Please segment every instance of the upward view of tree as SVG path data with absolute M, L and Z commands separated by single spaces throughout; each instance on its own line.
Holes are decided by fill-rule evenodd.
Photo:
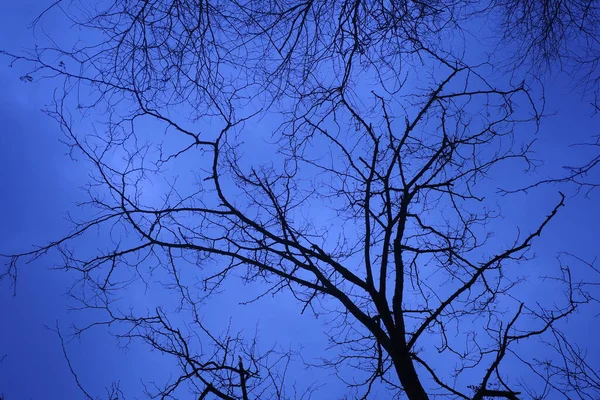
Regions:
M 20 264 L 56 251 L 63 257 L 61 267 L 78 278 L 70 292 L 76 308 L 93 313 L 94 321 L 76 328 L 76 336 L 103 325 L 123 341 L 140 341 L 178 362 L 177 376 L 146 391 L 153 398 L 275 399 L 320 398 L 318 383 L 301 388 L 285 373 L 295 354 L 276 349 L 261 351 L 260 338 L 213 330 L 202 321 L 203 307 L 215 294 L 230 292 L 239 278 L 254 294 L 245 300 L 257 303 L 289 294 L 295 298 L 300 318 L 324 317 L 329 329 L 309 334 L 327 336 L 333 348 L 321 366 L 335 371 L 347 385 L 347 398 L 466 399 L 503 398 L 598 398 L 600 379 L 593 363 L 561 330 L 566 319 L 578 310 L 593 314 L 591 287 L 576 277 L 566 263 L 548 267 L 545 280 L 524 276 L 522 267 L 533 261 L 533 247 L 566 202 L 557 188 L 547 209 L 535 211 L 536 223 L 500 229 L 501 204 L 509 204 L 526 183 L 497 178 L 503 173 L 533 169 L 532 147 L 545 112 L 538 81 L 515 81 L 497 74 L 496 59 L 468 46 L 469 29 L 483 12 L 470 2 L 450 1 L 200 1 L 196 0 L 112 1 L 91 5 L 58 1 L 42 14 L 37 24 L 54 15 L 66 15 L 83 35 L 71 48 L 57 43 L 6 57 L 31 68 L 23 82 L 49 77 L 60 84 L 48 113 L 60 125 L 70 156 L 91 168 L 83 217 L 72 216 L 72 231 L 42 247 L 8 257 L 1 276 L 16 286 Z M 504 11 L 505 24 L 516 24 L 533 38 L 526 51 L 538 57 L 562 56 L 564 36 L 586 31 L 585 41 L 595 39 L 596 3 L 573 5 L 519 1 L 491 3 L 486 12 Z M 136 304 L 131 294 L 140 288 L 168 295 L 162 304 Z M 529 287 L 544 284 L 553 298 L 532 298 Z M 109 399 L 124 398 L 117 386 L 108 391 Z M 86 398 L 94 398 L 77 379 L 77 371 L 68 364 Z

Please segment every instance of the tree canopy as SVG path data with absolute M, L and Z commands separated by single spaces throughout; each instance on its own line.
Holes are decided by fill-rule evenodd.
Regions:
M 557 262 L 543 266 L 541 277 L 524 272 L 536 259 L 536 244 L 568 203 L 573 187 L 588 196 L 596 186 L 598 154 L 549 177 L 535 174 L 541 164 L 534 152 L 541 128 L 550 117 L 545 108 L 545 87 L 558 65 L 573 76 L 573 87 L 597 109 L 598 9 L 597 2 L 471 1 L 279 0 L 177 0 L 84 2 L 57 0 L 34 21 L 39 30 L 48 19 L 62 18 L 76 28 L 78 37 L 50 39 L 20 53 L 3 51 L 4 60 L 27 70 L 20 80 L 30 85 L 47 78 L 56 83 L 52 104 L 44 111 L 60 126 L 70 156 L 91 171 L 84 190 L 88 197 L 70 217 L 72 230 L 32 250 L 8 249 L 1 275 L 18 294 L 18 272 L 25 262 L 40 264 L 50 252 L 60 255 L 62 262 L 54 266 L 75 277 L 69 292 L 74 308 L 90 316 L 69 333 L 79 336 L 103 328 L 122 342 L 139 341 L 175 361 L 168 378 L 145 391 L 152 398 L 278 399 L 319 398 L 322 382 L 307 382 L 286 372 L 294 362 L 335 372 L 347 390 L 343 398 L 470 399 L 499 398 L 597 398 L 600 394 L 599 368 L 564 329 L 573 314 L 596 315 L 594 263 L 554 248 Z M 220 328 L 206 322 L 205 313 L 218 307 L 213 298 L 230 295 L 269 313 L 270 304 L 283 296 L 293 296 L 297 318 L 325 320 L 326 329 L 305 332 L 326 337 L 331 347 L 317 360 L 304 358 L 302 351 L 263 346 L 251 323 L 239 334 L 226 322 L 233 312 L 223 306 Z M 524 221 L 504 221 L 505 209 L 521 207 L 525 193 L 547 189 L 548 197 Z M 70 370 L 84 397 L 94 399 L 70 362 L 62 330 L 57 329 Z M 119 386 L 108 383 L 110 400 L 128 396 Z M 599 145 L 590 132 L 588 148 Z

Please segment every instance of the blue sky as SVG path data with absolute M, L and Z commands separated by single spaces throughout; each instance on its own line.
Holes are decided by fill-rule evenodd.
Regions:
M 43 243 L 64 234 L 70 226 L 64 217 L 85 194 L 78 188 L 87 182 L 88 175 L 83 163 L 74 163 L 64 154 L 68 151 L 58 140 L 61 134 L 55 123 L 39 110 L 51 101 L 53 86 L 51 81 L 22 82 L 18 79 L 24 71 L 21 67 L 9 68 L 6 61 L 0 60 L 0 187 L 0 208 L 5 210 L 0 227 L 0 254 L 28 250 L 31 244 Z M 70 324 L 89 320 L 87 316 L 67 311 L 72 303 L 65 294 L 73 278 L 62 271 L 52 271 L 47 268 L 59 260 L 52 254 L 24 266 L 20 271 L 17 296 L 13 297 L 7 286 L 0 286 L 0 356 L 7 354 L 0 366 L 0 392 L 7 399 L 54 399 L 79 398 L 80 394 L 62 354 L 58 337 L 44 326 L 53 328 L 58 320 L 64 332 L 68 333 Z M 234 281 L 227 288 L 238 295 L 222 295 L 213 300 L 206 309 L 207 323 L 222 326 L 231 318 L 233 327 L 251 334 L 257 328 L 266 347 L 276 342 L 283 346 L 304 347 L 303 353 L 307 358 L 318 356 L 326 346 L 326 340 L 320 333 L 324 328 L 323 321 L 300 315 L 299 308 L 290 296 L 281 296 L 241 308 L 236 303 L 250 297 L 248 292 L 256 289 L 243 287 Z M 539 175 L 526 176 L 517 168 L 501 172 L 490 185 L 525 182 L 557 172 L 562 164 L 580 164 L 593 154 L 589 148 L 568 148 L 571 143 L 589 141 L 592 135 L 598 134 L 600 117 L 592 115 L 587 99 L 571 89 L 569 77 L 558 73 L 546 87 L 547 110 L 556 114 L 542 121 L 536 148 L 540 159 L 549 160 L 539 171 Z M 135 395 L 142 391 L 140 380 L 161 382 L 169 373 L 172 365 L 140 344 L 133 344 L 127 349 L 120 349 L 114 339 L 100 329 L 67 343 L 67 350 L 83 384 L 89 392 L 101 397 L 105 386 L 120 380 L 122 389 Z M 573 187 L 560 187 L 568 193 L 567 205 L 552 223 L 534 249 L 539 259 L 523 267 L 530 276 L 540 276 L 549 268 L 555 268 L 558 251 L 569 251 L 590 262 L 600 254 L 600 213 L 597 208 L 600 190 L 591 193 L 589 197 L 573 196 Z M 510 241 L 516 225 L 532 227 L 544 217 L 557 199 L 557 187 L 548 186 L 517 197 L 503 206 L 503 218 L 498 221 L 499 240 Z M 25 0 L 6 4 L 0 20 L 0 48 L 15 51 L 34 42 L 32 30 L 26 28 L 47 3 L 40 0 Z M 599 323 L 592 318 L 598 312 L 589 310 L 570 318 L 567 329 L 589 348 L 589 359 L 600 359 L 600 348 L 594 339 Z M 296 365 L 299 383 L 306 384 L 317 380 L 327 384 L 316 398 L 343 394 L 344 385 L 321 370 L 305 370 Z M 132 298 L 140 303 L 161 301 L 142 291 L 135 291 Z M 527 286 L 530 296 L 548 297 L 543 286 Z M 50 22 L 45 25 L 50 31 L 69 36 L 69 30 Z M 257 143 L 248 143 L 248 152 L 256 151 Z M 595 277 L 582 270 L 582 275 L 600 281 L 600 277 Z M 97 243 L 83 243 L 92 249 Z M 152 197 L 152 188 L 146 193 Z

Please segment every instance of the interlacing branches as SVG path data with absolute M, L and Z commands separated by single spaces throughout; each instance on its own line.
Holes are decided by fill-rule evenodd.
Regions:
M 456 22 L 462 2 L 290 1 L 226 2 L 157 0 L 141 2 L 115 1 L 104 11 L 78 17 L 75 22 L 106 40 L 67 51 L 41 47 L 12 61 L 33 63 L 35 73 L 64 77 L 64 85 L 47 113 L 59 123 L 73 158 L 84 160 L 94 171 L 86 190 L 89 196 L 83 207 L 94 211 L 73 222 L 74 231 L 48 245 L 10 257 L 2 276 L 16 282 L 20 261 L 35 259 L 57 249 L 64 260 L 58 267 L 79 275 L 70 292 L 80 310 L 96 310 L 106 317 L 76 330 L 76 335 L 103 325 L 122 341 L 139 340 L 175 360 L 179 376 L 147 392 L 150 397 L 176 398 L 186 391 L 201 399 L 308 398 L 318 386 L 291 392 L 285 372 L 293 354 L 273 349 L 262 354 L 254 341 L 248 345 L 240 335 L 215 335 L 203 322 L 200 309 L 216 292 L 226 292 L 236 276 L 262 290 L 254 302 L 267 294 L 292 293 L 303 313 L 326 314 L 333 354 L 319 365 L 335 369 L 357 398 L 369 398 L 379 385 L 395 396 L 416 400 L 437 397 L 470 399 L 497 398 L 515 399 L 523 392 L 539 396 L 598 394 L 597 376 L 576 347 L 560 334 L 560 324 L 581 305 L 592 300 L 587 286 L 574 282 L 566 265 L 553 278 L 563 289 L 550 305 L 528 300 L 517 291 L 528 279 L 515 267 L 528 260 L 531 247 L 564 205 L 564 196 L 557 192 L 553 206 L 537 217 L 537 222 L 495 244 L 491 237 L 500 211 L 485 197 L 496 191 L 485 180 L 500 168 L 515 162 L 529 167 L 533 135 L 516 133 L 520 124 L 535 132 L 543 113 L 527 84 L 502 84 L 485 78 L 488 65 L 468 66 L 437 42 Z M 174 297 L 175 319 L 165 305 L 122 312 L 123 294 L 140 284 L 149 290 L 157 285 Z M 553 357 L 540 372 L 535 356 L 520 354 L 519 345 L 552 342 Z M 97 117 L 98 122 L 85 127 L 75 123 L 74 111 Z M 104 244 L 93 250 L 80 244 L 93 242 L 99 234 Z M 581 378 L 571 384 L 563 383 L 574 367 Z M 527 383 L 511 371 L 533 370 Z M 423 68 L 401 72 L 411 62 Z M 91 88 L 91 94 L 82 96 L 81 87 Z

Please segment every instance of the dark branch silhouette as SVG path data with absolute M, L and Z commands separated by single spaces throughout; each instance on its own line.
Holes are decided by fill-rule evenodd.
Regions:
M 260 351 L 256 340 L 248 342 L 239 334 L 216 334 L 204 325 L 198 308 L 237 277 L 263 291 L 254 302 L 269 294 L 292 293 L 302 313 L 326 316 L 329 326 L 326 334 L 336 352 L 318 365 L 337 371 L 355 398 L 372 398 L 377 384 L 395 396 L 416 400 L 438 397 L 472 399 L 568 396 L 598 395 L 597 374 L 559 329 L 572 313 L 593 300 L 587 285 L 574 281 L 566 265 L 546 275 L 564 289 L 549 303 L 526 301 L 515 288 L 530 282 L 516 267 L 530 261 L 532 247 L 565 204 L 565 196 L 557 191 L 554 205 L 530 225 L 496 243 L 492 238 L 500 214 L 486 180 L 512 161 L 532 165 L 530 154 L 543 109 L 526 83 L 497 82 L 488 78 L 489 64 L 468 65 L 443 44 L 451 32 L 458 30 L 466 3 L 449 1 L 400 2 L 352 1 L 320 2 L 261 1 L 213 3 L 208 1 L 158 0 L 141 2 L 116 1 L 94 14 L 68 14 L 72 22 L 101 39 L 68 49 L 50 46 L 7 57 L 33 67 L 25 81 L 48 76 L 63 82 L 47 112 L 60 126 L 71 156 L 92 168 L 84 219 L 72 218 L 73 230 L 49 244 L 8 257 L 2 276 L 16 285 L 20 265 L 57 250 L 64 263 L 55 266 L 79 276 L 70 293 L 79 311 L 93 310 L 103 317 L 75 330 L 75 336 L 104 326 L 122 342 L 141 341 L 176 361 L 179 376 L 147 391 L 148 397 L 177 398 L 188 392 L 201 399 L 308 398 L 318 389 L 317 383 L 297 392 L 285 372 L 294 354 L 277 350 Z M 136 285 L 169 293 L 175 306 L 157 305 L 152 312 L 127 304 L 125 294 Z M 525 343 L 553 348 L 545 370 L 518 349 Z M 513 373 L 514 365 L 533 370 L 526 382 Z M 588 164 L 564 179 L 574 181 L 596 165 Z M 104 239 L 93 253 L 77 245 L 97 241 Z M 60 0 L 44 13 L 69 10 Z M 564 383 L 575 368 L 579 377 L 575 383 Z M 147 194 L 154 185 L 163 191 L 157 196 Z M 86 393 L 69 361 L 69 367 L 81 390 Z M 530 132 L 516 133 L 515 126 L 528 126 Z M 452 367 L 450 372 L 437 368 L 440 361 Z

